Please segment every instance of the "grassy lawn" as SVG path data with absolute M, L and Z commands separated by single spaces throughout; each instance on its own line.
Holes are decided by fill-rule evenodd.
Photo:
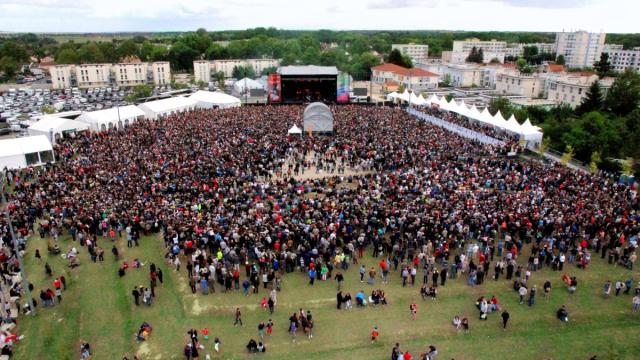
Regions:
M 403 288 L 396 273 L 391 284 L 375 285 L 385 289 L 390 303 L 387 307 L 339 311 L 335 309 L 336 282 L 317 282 L 312 288 L 307 284 L 306 277 L 299 272 L 285 275 L 274 318 L 274 335 L 266 341 L 267 351 L 263 359 L 388 359 L 395 341 L 416 356 L 431 344 L 438 347 L 441 359 L 587 359 L 596 353 L 599 359 L 638 359 L 640 352 L 640 343 L 634 340 L 640 325 L 640 314 L 631 315 L 631 295 L 602 299 L 600 292 L 605 279 L 624 280 L 631 276 L 630 271 L 610 266 L 595 255 L 592 265 L 586 272 L 570 266 L 566 273 L 577 276 L 579 281 L 578 293 L 570 297 L 561 282 L 561 273 L 548 271 L 533 273 L 532 283 L 538 286 L 539 292 L 535 306 L 518 305 L 518 298 L 508 281 L 490 281 L 474 288 L 466 286 L 466 279 L 448 280 L 445 288 L 440 288 L 438 301 L 421 302 L 418 286 Z M 211 336 L 201 357 L 209 351 L 213 358 L 247 358 L 244 347 L 250 338 L 257 338 L 257 323 L 270 315 L 259 307 L 259 302 L 266 292 L 244 298 L 241 293 L 223 294 L 217 293 L 206 296 L 200 294 L 192 295 L 188 287 L 185 268 L 179 274 L 165 265 L 161 241 L 154 237 L 143 238 L 140 247 L 129 249 L 119 240 L 119 246 L 127 262 L 139 257 L 146 265 L 141 269 L 129 269 L 125 277 L 118 278 L 118 266 L 110 252 L 110 240 L 99 241 L 106 253 L 104 263 L 91 264 L 87 252 L 81 248 L 81 267 L 71 270 L 61 258 L 46 255 L 46 243 L 37 236 L 32 236 L 25 261 L 29 276 L 36 289 L 36 298 L 41 287 L 54 287 L 44 272 L 44 262 L 49 261 L 55 274 L 65 273 L 69 289 L 63 293 L 63 303 L 47 309 L 38 306 L 38 317 L 20 318 L 18 332 L 26 336 L 14 350 L 16 359 L 77 359 L 80 340 L 90 341 L 95 359 L 120 359 L 123 355 L 136 353 L 143 359 L 183 359 L 182 352 L 190 328 L 209 328 Z M 152 261 L 164 271 L 164 284 L 157 288 L 153 305 L 136 307 L 130 294 L 134 285 L 148 285 L 148 266 Z M 312 310 L 316 324 L 314 338 L 310 341 L 300 333 L 294 344 L 286 332 L 289 315 L 301 307 Z M 508 332 L 501 331 L 499 314 L 490 314 L 488 321 L 479 321 L 474 302 L 481 295 L 495 295 L 511 314 Z M 358 268 L 351 267 L 346 274 L 346 289 L 354 295 L 360 288 L 369 294 L 373 287 L 359 282 Z M 143 321 L 149 322 L 154 329 L 149 341 L 137 345 L 133 335 Z M 455 331 L 450 324 L 455 314 L 469 318 L 471 331 L 468 335 Z M 555 318 L 555 311 L 563 304 L 567 305 L 571 321 L 566 325 Z M 244 327 L 233 327 L 233 312 L 237 304 L 242 307 Z M 550 300 L 542 299 L 542 283 L 549 278 L 554 286 Z M 369 333 L 376 324 L 380 330 L 380 341 L 373 346 L 369 341 Z M 412 301 L 418 302 L 418 320 L 412 321 L 407 308 Z M 212 349 L 214 336 L 221 337 L 222 353 L 214 356 Z M 31 255 L 39 247 L 43 256 L 41 263 Z M 66 250 L 72 241 L 63 236 L 61 247 Z M 365 264 L 369 266 L 378 262 L 365 257 Z M 635 270 L 635 282 L 640 278 Z

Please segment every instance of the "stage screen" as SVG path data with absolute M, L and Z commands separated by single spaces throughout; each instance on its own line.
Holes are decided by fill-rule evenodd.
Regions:
M 344 72 L 339 74 L 337 81 L 337 102 L 342 103 L 349 102 L 349 75 Z
M 268 103 L 278 103 L 282 102 L 282 92 L 281 79 L 281 75 L 277 73 L 269 74 L 268 81 Z
M 300 103 L 317 102 L 332 103 L 336 101 L 336 78 L 323 78 L 318 76 L 301 77 L 282 77 L 282 98 L 285 103 Z

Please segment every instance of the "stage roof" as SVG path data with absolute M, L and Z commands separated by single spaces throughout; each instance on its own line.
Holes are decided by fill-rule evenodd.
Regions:
M 285 76 L 311 76 L 315 75 L 336 76 L 338 75 L 338 69 L 334 66 L 323 66 L 308 65 L 304 66 L 283 66 L 278 69 L 278 73 Z

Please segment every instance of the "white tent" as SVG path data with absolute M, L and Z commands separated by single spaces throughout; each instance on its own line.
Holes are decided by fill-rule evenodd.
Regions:
M 416 105 L 422 106 L 427 105 L 427 100 L 422 96 L 424 95 L 420 94 L 417 99 L 416 101 Z
M 92 131 L 104 131 L 113 128 L 121 128 L 133 123 L 145 117 L 145 113 L 143 111 L 134 105 L 127 105 L 129 106 L 117 107 L 84 113 L 76 119 L 88 125 Z
M 438 97 L 434 94 L 432 94 L 431 97 L 430 97 L 426 100 L 427 104 L 427 105 L 431 106 L 433 104 L 438 104 Z
M 399 95 L 398 93 L 394 91 L 395 92 L 389 93 L 386 97 L 387 101 L 395 101 L 395 100 Z
M 197 102 L 196 100 L 180 96 L 165 99 L 143 103 L 137 106 L 139 109 L 143 111 L 146 119 L 156 119 L 163 116 L 167 116 L 176 113 L 192 110 L 196 108 Z
M 301 129 L 295 124 L 288 130 L 288 134 L 291 135 L 301 135 L 302 133 L 302 129 Z
M 522 134 L 522 130 L 521 126 L 517 121 L 514 115 L 512 114 L 506 124 L 506 130 L 507 130 L 516 134 Z
M 493 121 L 493 117 L 490 113 L 487 107 L 481 113 L 479 118 L 477 119 L 485 124 L 494 125 Z
M 330 108 L 322 102 L 315 102 L 308 105 L 303 112 L 303 126 L 305 132 L 332 133 L 334 128 L 334 118 Z
M 51 142 L 55 143 L 57 138 L 61 138 L 65 136 L 63 135 L 88 130 L 90 125 L 82 122 L 70 119 L 51 116 L 43 116 L 40 120 L 29 127 L 28 132 L 30 136 L 45 135 Z
M 408 90 L 406 88 L 405 91 L 398 97 L 403 101 L 407 101 L 407 103 L 410 99 L 411 98 Z
M 419 99 L 418 96 L 415 95 L 415 92 L 411 92 L 410 94 L 409 101 L 412 105 L 421 105 L 419 104 L 418 103 Z
M 506 126 L 507 122 L 504 118 L 499 109 L 496 114 L 493 117 L 493 124 L 498 127 L 502 129 L 506 129 L 507 125 Z
M 201 90 L 189 96 L 189 99 L 195 100 L 197 102 L 196 107 L 201 108 L 226 108 L 237 107 L 241 105 L 240 99 L 222 92 L 215 92 L 203 91 Z
M 43 135 L 32 136 L 19 138 L 0 140 L 0 169 L 14 169 L 40 165 L 46 163 L 55 161 L 55 158 L 52 146 L 47 136 Z
M 248 92 L 253 89 L 265 89 L 263 85 L 260 83 L 252 79 L 246 77 L 242 79 L 235 82 L 233 86 L 233 93 L 236 94 L 243 94 L 246 92 Z
M 470 109 L 469 109 L 467 117 L 468 117 L 475 120 L 480 120 L 482 115 L 481 114 L 474 104 Z
M 522 134 L 525 140 L 536 140 L 541 141 L 542 139 L 543 133 L 536 127 L 532 125 L 529 119 L 526 119 L 524 123 L 521 126 L 521 128 Z

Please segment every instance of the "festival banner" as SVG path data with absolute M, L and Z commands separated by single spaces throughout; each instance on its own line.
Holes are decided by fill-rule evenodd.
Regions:
M 345 72 L 341 72 L 338 76 L 337 83 L 337 102 L 344 103 L 349 101 L 349 74 Z
M 281 78 L 280 74 L 276 73 L 271 73 L 268 78 L 268 103 L 279 103 L 282 101 L 281 94 Z

